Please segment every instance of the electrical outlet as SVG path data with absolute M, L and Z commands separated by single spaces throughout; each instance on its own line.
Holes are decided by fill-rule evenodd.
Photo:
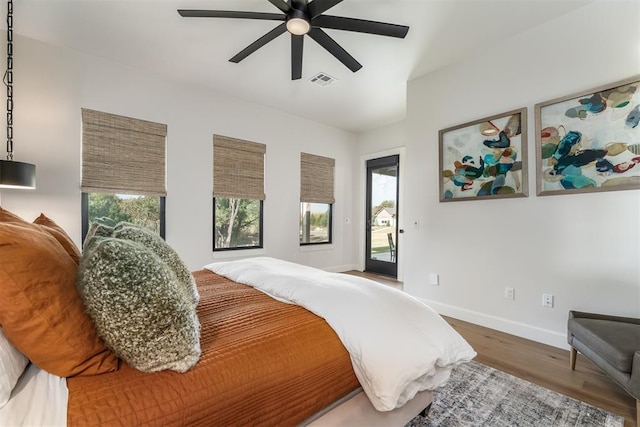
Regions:
M 543 294 L 542 299 L 542 303 L 543 307 L 553 308 L 554 304 L 554 296 L 551 294 Z
M 434 286 L 439 286 L 439 275 L 435 273 L 431 273 L 430 276 L 430 284 Z
M 511 287 L 505 287 L 504 290 L 504 298 L 508 300 L 514 300 L 515 298 L 515 289 Z

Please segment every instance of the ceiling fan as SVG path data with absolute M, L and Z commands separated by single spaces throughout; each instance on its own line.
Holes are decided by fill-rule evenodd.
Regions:
M 179 9 L 178 13 L 183 17 L 230 18 L 285 21 L 252 43 L 228 61 L 238 63 L 266 44 L 287 31 L 291 34 L 291 58 L 292 80 L 301 79 L 304 34 L 308 35 L 352 71 L 357 72 L 363 66 L 327 34 L 322 28 L 350 31 L 400 38 L 404 38 L 410 27 L 394 24 L 328 15 L 324 15 L 325 11 L 342 2 L 342 0 L 314 0 L 310 2 L 306 0 L 267 0 L 283 13 L 268 13 L 237 11 L 205 10 L 191 10 Z

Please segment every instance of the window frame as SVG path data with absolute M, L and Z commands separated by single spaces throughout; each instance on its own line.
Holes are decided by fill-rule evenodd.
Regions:
M 89 195 L 94 193 L 81 192 L 81 210 L 82 232 L 82 237 L 81 241 L 84 242 L 89 228 L 89 214 L 88 210 L 89 206 Z M 166 240 L 166 196 L 155 196 L 160 198 L 159 216 L 160 222 L 160 237 L 164 240 Z M 107 194 L 117 194 L 115 193 L 104 193 Z M 97 191 L 95 194 L 99 194 Z
M 301 247 L 306 246 L 329 245 L 333 243 L 332 237 L 333 225 L 333 203 L 312 203 L 314 204 L 321 204 L 329 206 L 328 213 L 329 217 L 328 218 L 328 241 L 318 242 L 304 242 L 300 241 L 299 244 Z M 312 202 L 300 202 L 300 206 L 306 203 L 310 203 Z M 299 226 L 302 227 L 302 225 Z M 300 210 L 301 211 L 302 207 Z
M 212 248 L 213 252 L 222 252 L 242 250 L 264 249 L 264 200 L 256 199 L 235 198 L 235 199 L 246 200 L 251 200 L 260 202 L 259 225 L 259 244 L 255 246 L 245 246 L 222 248 L 216 248 L 216 198 L 215 195 L 212 199 L 212 212 L 213 210 L 212 219 L 213 217 L 212 226 Z M 221 196 L 220 198 L 233 198 L 231 197 L 225 197 Z

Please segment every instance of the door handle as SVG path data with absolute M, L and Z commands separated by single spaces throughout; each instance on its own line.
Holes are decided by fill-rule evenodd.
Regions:
M 403 232 L 404 234 L 404 229 L 399 229 L 398 232 L 402 234 Z

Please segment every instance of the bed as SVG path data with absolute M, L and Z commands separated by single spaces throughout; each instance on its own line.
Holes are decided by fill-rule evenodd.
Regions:
M 434 352 L 426 357 L 428 366 L 410 378 L 384 385 L 389 376 L 397 377 L 397 367 L 405 363 L 393 352 L 365 350 L 370 344 L 350 337 L 351 332 L 336 322 L 335 316 L 346 318 L 346 324 L 358 323 L 358 316 L 324 312 L 327 300 L 310 284 L 300 281 L 297 275 L 309 276 L 321 287 L 344 276 L 267 258 L 213 264 L 193 273 L 199 296 L 197 315 L 199 322 L 199 357 L 194 366 L 182 373 L 171 370 L 144 372 L 119 359 L 114 370 L 112 354 L 93 349 L 100 362 L 88 365 L 84 360 L 74 375 L 56 375 L 57 366 L 50 357 L 44 360 L 16 335 L 16 324 L 11 322 L 15 310 L 7 310 L 12 294 L 0 289 L 0 322 L 15 350 L 32 358 L 12 387 L 10 397 L 0 410 L 0 425 L 265 425 L 331 425 L 380 422 L 384 425 L 403 424 L 429 404 L 431 389 L 445 382 L 452 367 L 471 359 L 476 354 L 454 331 L 443 340 L 437 339 Z M 416 350 L 411 343 L 389 341 L 385 336 L 393 331 L 360 334 L 356 329 L 356 335 L 379 335 L 378 348 L 397 348 L 397 354 L 417 352 L 425 339 L 416 334 Z M 0 241 L 0 274 L 3 284 L 16 281 L 7 257 L 7 245 Z M 0 238 L 6 240 L 12 236 L 6 211 L 0 211 Z M 340 287 L 362 286 L 385 287 L 354 276 Z M 320 306 L 305 306 L 305 298 L 321 301 Z M 424 329 L 448 328 L 441 318 L 433 326 Z M 309 295 L 298 295 L 296 289 L 312 289 Z M 47 265 L 38 251 L 38 259 L 46 273 Z M 406 334 L 410 334 L 415 325 L 408 321 Z M 392 298 L 401 298 L 401 292 L 392 290 Z M 294 287 L 279 289 L 280 284 L 288 282 Z M 417 306 L 417 300 L 409 298 L 411 306 Z M 353 313 L 362 311 L 351 303 Z M 22 231 L 30 228 L 19 222 Z M 53 247 L 55 238 L 46 240 Z

